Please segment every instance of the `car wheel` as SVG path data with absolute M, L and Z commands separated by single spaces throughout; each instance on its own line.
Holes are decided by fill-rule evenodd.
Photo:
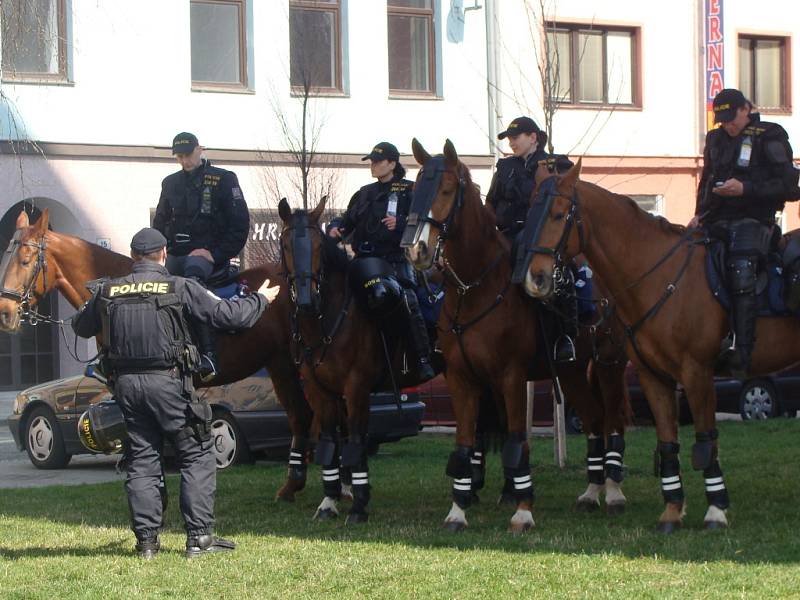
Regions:
M 25 436 L 26 450 L 29 457 L 34 466 L 40 469 L 62 469 L 69 463 L 71 456 L 66 451 L 60 426 L 51 410 L 43 405 L 33 410 L 27 421 Z
M 740 413 L 743 420 L 751 420 L 773 418 L 779 414 L 779 400 L 774 386 L 770 381 L 763 379 L 755 379 L 745 382 L 740 393 Z
M 582 421 L 573 407 L 567 409 L 565 416 L 565 429 L 568 434 L 583 434 L 583 428 Z
M 221 470 L 238 463 L 250 461 L 250 452 L 238 426 L 230 413 L 220 410 L 213 413 L 211 428 L 211 432 L 217 468 Z

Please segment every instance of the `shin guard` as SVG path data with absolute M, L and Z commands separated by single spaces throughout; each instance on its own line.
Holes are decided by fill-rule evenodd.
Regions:
M 608 438 L 608 442 L 606 451 L 604 464 L 605 470 L 605 477 L 610 479 L 620 484 L 624 477 L 623 462 L 625 447 L 624 437 L 620 434 L 611 434 Z
M 295 481 L 304 481 L 307 476 L 307 464 L 306 457 L 308 440 L 300 438 L 293 438 L 292 445 L 290 449 L 288 465 L 288 479 Z
M 503 447 L 503 459 L 504 473 L 506 478 L 513 481 L 514 495 L 517 502 L 532 501 L 534 496 L 529 459 L 529 448 L 526 434 L 522 432 L 511 432 Z
M 696 442 L 692 448 L 692 465 L 695 470 L 707 470 L 712 464 L 716 457 L 716 450 L 714 442 L 718 437 L 718 430 L 714 429 L 706 432 L 699 432 L 695 434 Z
M 705 485 L 705 491 L 708 504 L 725 511 L 729 506 L 729 498 L 727 489 L 725 485 L 722 472 L 717 459 L 715 458 L 710 466 L 704 469 L 703 473 Z
M 465 446 L 457 446 L 455 451 L 452 452 L 449 458 L 446 470 L 446 474 L 453 479 L 453 486 L 452 490 L 453 500 L 462 510 L 468 508 L 472 502 L 471 464 L 472 448 Z
M 604 468 L 603 464 L 605 451 L 603 437 L 587 438 L 587 455 L 586 459 L 587 477 L 589 483 L 592 484 L 602 485 L 604 482 Z
M 684 494 L 680 472 L 680 463 L 679 456 L 680 444 L 676 442 L 660 442 L 659 440 L 655 454 L 656 472 L 661 480 L 662 495 L 666 503 L 675 503 L 682 504 L 684 500 Z

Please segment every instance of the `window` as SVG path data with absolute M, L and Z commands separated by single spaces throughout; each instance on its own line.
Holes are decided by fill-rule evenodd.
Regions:
M 636 50 L 638 39 L 638 29 L 604 28 L 548 23 L 546 29 L 548 89 L 551 101 L 562 104 L 583 105 L 639 105 L 638 90 L 638 73 L 636 69 Z
M 390 93 L 434 94 L 435 89 L 435 62 L 434 17 L 433 0 L 388 0 L 388 49 L 389 83 Z
M 316 92 L 342 92 L 341 9 L 340 0 L 290 0 L 290 73 L 291 85 L 296 90 L 312 89 Z
M 192 0 L 190 18 L 191 40 L 191 69 L 193 88 L 246 88 L 248 84 L 247 79 L 247 63 L 245 18 L 246 12 L 245 0 Z
M 23 2 L 0 2 L 2 23 L 2 62 L 3 78 L 10 80 L 66 80 L 66 29 L 65 4 L 64 0 L 27 0 Z
M 663 195 L 634 194 L 629 197 L 642 209 L 654 215 L 663 216 L 663 199 L 664 199 Z
M 790 105 L 787 98 L 786 71 L 787 42 L 786 38 L 774 37 L 762 37 L 740 36 L 738 42 L 739 72 L 739 89 L 760 109 L 787 110 Z

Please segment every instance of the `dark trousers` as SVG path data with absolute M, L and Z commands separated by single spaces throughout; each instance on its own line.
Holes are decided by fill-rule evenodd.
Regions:
M 162 501 L 159 489 L 159 481 L 162 473 L 161 455 L 165 438 L 170 440 L 175 449 L 181 477 L 180 492 L 180 509 L 184 519 L 188 535 L 195 536 L 212 532 L 214 523 L 214 501 L 216 486 L 216 463 L 210 441 L 201 444 L 194 436 L 183 433 L 188 423 L 188 400 L 183 394 L 182 380 L 167 374 L 128 374 L 117 377 L 115 396 L 122 409 L 129 436 L 127 473 L 125 485 L 131 514 L 131 527 L 139 539 L 156 536 L 162 523 Z

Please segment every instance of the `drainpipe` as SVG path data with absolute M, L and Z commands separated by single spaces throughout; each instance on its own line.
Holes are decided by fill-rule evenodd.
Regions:
M 498 126 L 502 121 L 501 97 L 498 91 L 500 84 L 500 79 L 498 67 L 497 20 L 498 3 L 494 0 L 485 0 L 487 76 L 488 123 L 489 149 L 490 154 L 494 156 L 495 162 L 501 155 L 498 147 L 496 138 L 498 130 Z

